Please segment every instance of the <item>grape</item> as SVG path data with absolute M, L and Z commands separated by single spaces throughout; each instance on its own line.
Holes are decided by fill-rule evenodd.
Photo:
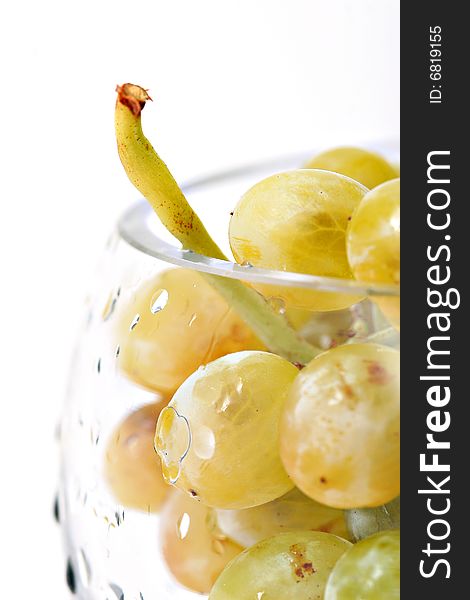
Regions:
M 173 576 L 183 585 L 196 592 L 203 593 L 209 593 L 215 581 L 227 563 L 241 552 L 242 548 L 227 538 L 217 527 L 213 511 L 201 503 L 177 490 L 173 491 L 162 511 L 159 537 L 163 556 Z
M 345 538 L 349 537 L 343 512 L 317 503 L 295 488 L 278 499 L 259 506 L 242 510 L 216 510 L 217 522 L 222 531 L 234 541 L 245 547 L 251 546 L 262 540 L 280 533 L 303 530 L 316 531 L 321 531 L 334 534 Z
M 347 250 L 349 262 L 355 278 L 362 281 L 376 283 L 400 284 L 400 179 L 395 179 L 379 186 L 366 194 L 353 216 L 347 232 Z M 395 324 L 399 324 L 400 312 L 399 297 L 382 297 L 375 299 L 385 315 Z
M 352 273 L 347 260 L 345 234 L 349 219 L 367 191 L 362 185 L 336 173 L 305 169 L 287 172 L 271 176 L 252 187 L 239 201 L 230 222 L 230 243 L 235 259 L 241 263 L 248 263 L 259 267 L 331 277 L 352 279 Z M 324 292 L 291 287 L 257 284 L 256 286 L 265 296 L 278 297 L 290 305 L 313 310 L 333 310 L 343 308 L 361 299 L 344 293 Z
M 279 453 L 279 421 L 282 408 L 290 385 L 298 373 L 298 369 L 286 360 L 266 352 L 247 351 L 233 354 L 220 358 L 195 372 L 178 390 L 167 408 L 161 413 L 156 429 L 155 446 L 162 460 L 164 474 L 167 480 L 211 506 L 218 508 L 246 508 L 270 501 L 289 491 L 293 486 L 282 465 Z
M 354 308 L 358 310 L 345 309 L 336 311 L 320 312 L 288 308 L 285 314 L 289 322 L 299 333 L 301 337 L 320 349 L 326 350 L 337 345 L 341 345 L 353 337 L 358 333 L 358 326 L 363 323 L 361 311 L 358 308 L 363 306 L 362 304 Z
M 310 160 L 304 167 L 314 169 L 319 169 L 336 172 L 349 177 L 359 182 L 368 188 L 371 189 L 386 181 L 397 177 L 397 173 L 396 169 L 377 153 L 359 148 L 351 147 L 337 147 L 321 153 Z
M 296 485 L 305 493 L 320 503 L 339 508 L 371 507 L 383 504 L 399 495 L 399 352 L 390 348 L 369 343 L 344 345 L 325 352 L 314 359 L 302 370 L 291 388 L 281 419 L 281 456 L 288 473 Z
M 400 497 L 398 497 L 391 502 L 381 506 L 374 508 L 352 509 L 345 512 L 347 527 L 354 541 L 358 541 L 382 530 L 399 529 L 400 525 Z
M 118 501 L 125 506 L 146 511 L 154 511 L 158 509 L 165 498 L 169 488 L 163 479 L 160 462 L 154 450 L 154 436 L 157 419 L 160 412 L 167 402 L 163 400 L 157 403 L 146 405 L 128 415 L 116 428 L 109 439 L 105 456 L 105 474 L 110 487 Z
M 329 577 L 324 596 L 325 600 L 391 600 L 400 598 L 400 534 L 397 530 L 378 533 L 359 542 L 346 551 L 336 564 Z
M 184 380 L 201 365 L 229 353 L 244 349 L 262 349 L 262 345 L 239 317 L 202 277 L 194 271 L 182 269 L 170 269 L 143 283 L 137 290 L 133 299 L 119 314 L 116 332 L 116 341 L 120 346 L 119 365 L 121 370 L 133 381 L 147 388 L 172 394 Z
M 338 559 L 351 545 L 348 541 L 327 533 L 299 531 L 281 534 L 262 541 L 241 553 L 224 569 L 213 588 L 208 600 L 261 600 L 265 598 L 269 600 L 321 600 L 328 576 Z

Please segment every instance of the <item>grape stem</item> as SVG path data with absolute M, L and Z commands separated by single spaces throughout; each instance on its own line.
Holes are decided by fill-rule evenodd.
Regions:
M 130 180 L 151 205 L 159 218 L 171 234 L 179 240 L 184 248 L 209 257 L 226 260 L 225 255 L 213 240 L 201 221 L 188 202 L 174 178 L 143 133 L 141 123 L 141 113 L 147 101 L 151 99 L 146 90 L 136 85 L 127 83 L 117 87 L 117 99 L 115 113 L 115 128 L 118 151 L 123 166 Z M 286 320 L 284 316 L 276 312 L 260 294 L 240 281 L 209 274 L 204 274 L 208 281 L 227 301 L 252 329 L 269 350 L 284 357 L 290 361 L 305 364 L 318 354 L 320 350 L 299 337 Z

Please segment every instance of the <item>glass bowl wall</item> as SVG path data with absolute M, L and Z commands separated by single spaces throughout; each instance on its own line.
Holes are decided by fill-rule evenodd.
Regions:
M 126 335 L 120 341 L 116 336 L 116 316 L 122 306 L 131 305 L 140 284 L 169 269 L 184 268 L 242 280 L 249 285 L 263 283 L 365 296 L 397 296 L 398 290 L 388 286 L 372 287 L 355 282 L 316 278 L 312 276 L 268 271 L 205 258 L 179 249 L 169 234 L 162 228 L 146 203 L 141 202 L 130 209 L 122 218 L 109 240 L 95 277 L 91 296 L 87 298 L 85 316 L 74 356 L 68 391 L 60 423 L 61 472 L 58 505 L 66 555 L 67 580 L 74 596 L 88 600 L 196 600 L 204 597 L 183 587 L 171 575 L 162 556 L 159 540 L 160 517 L 158 513 L 127 508 L 117 501 L 107 483 L 104 471 L 108 441 L 119 422 L 134 410 L 155 401 L 156 393 L 131 382 L 120 370 L 121 346 L 126 343 Z M 264 176 L 302 164 L 304 157 L 294 157 L 203 179 L 185 187 L 189 200 L 197 210 L 218 242 L 226 249 L 229 214 L 244 191 Z M 325 349 L 336 343 L 352 343 L 369 339 L 392 345 L 398 345 L 398 334 L 391 328 L 373 302 L 365 300 L 344 311 L 303 316 L 299 334 Z M 393 160 L 397 157 L 392 145 L 378 147 Z M 282 313 L 286 310 L 283 302 L 270 298 L 271 305 Z M 137 326 L 130 319 L 128 332 Z M 184 336 L 186 331 L 174 331 L 175 336 Z

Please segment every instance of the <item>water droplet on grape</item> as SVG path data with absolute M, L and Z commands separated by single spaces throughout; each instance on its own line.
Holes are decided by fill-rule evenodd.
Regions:
M 162 470 L 165 477 L 171 484 L 175 484 L 179 477 L 183 460 L 187 456 L 192 444 L 192 435 L 188 419 L 184 416 L 179 414 L 173 407 L 169 406 L 160 413 L 159 424 L 155 439 L 155 448 L 162 460 Z
M 284 315 L 286 312 L 286 305 L 285 301 L 281 298 L 277 297 L 270 297 L 267 299 L 268 303 L 277 314 Z

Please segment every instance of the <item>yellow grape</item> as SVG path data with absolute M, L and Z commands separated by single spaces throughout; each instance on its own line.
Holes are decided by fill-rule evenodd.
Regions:
M 395 179 L 377 187 L 366 194 L 353 216 L 347 232 L 347 247 L 348 259 L 355 278 L 362 281 L 374 283 L 400 284 L 400 179 Z M 395 324 L 399 324 L 400 316 L 400 306 L 398 297 L 383 297 L 375 299 L 386 316 Z
M 218 528 L 212 510 L 178 490 L 173 491 L 161 513 L 160 542 L 162 551 L 165 561 L 174 577 L 183 585 L 196 592 L 203 593 L 209 593 L 215 581 L 227 563 L 240 553 L 243 549 L 224 535 Z
M 314 157 L 306 163 L 305 167 L 312 169 L 319 169 L 336 172 L 349 177 L 361 183 L 368 188 L 371 189 L 384 182 L 397 177 L 397 173 L 396 168 L 386 161 L 383 157 L 376 153 L 368 150 L 354 147 L 338 147 L 323 152 Z
M 161 402 L 146 405 L 128 415 L 115 429 L 108 442 L 105 457 L 105 472 L 106 478 L 117 500 L 125 506 L 146 511 L 154 511 L 159 508 L 170 488 L 163 478 L 160 462 L 154 448 L 154 438 L 156 423 L 161 410 L 166 406 L 167 402 Z
M 235 209 L 230 222 L 230 243 L 235 259 L 240 263 L 249 263 L 258 267 L 330 277 L 352 279 L 352 274 L 347 260 L 345 235 L 349 219 L 367 191 L 361 184 L 339 174 L 315 170 L 303 169 L 273 175 L 253 186 L 240 200 Z M 360 298 L 342 293 L 316 291 L 291 287 L 256 284 L 257 289 L 267 296 L 278 297 L 295 307 L 326 311 L 343 308 L 357 302 Z
M 294 482 L 302 491 L 320 503 L 339 508 L 371 507 L 384 504 L 399 495 L 399 433 L 400 429 L 399 390 L 399 353 L 394 349 L 369 343 L 344 345 L 323 353 L 311 361 L 300 373 L 290 390 L 281 421 L 281 456 L 287 471 Z
M 158 421 L 155 439 L 155 446 L 162 460 L 164 475 L 168 481 L 210 506 L 218 508 L 246 508 L 270 501 L 288 492 L 293 486 L 283 467 L 279 454 L 279 418 L 290 386 L 298 373 L 297 368 L 279 356 L 265 352 L 246 351 L 233 354 L 220 358 L 195 372 L 178 390 L 167 408 L 162 411 Z
M 292 600 L 322 600 L 325 586 L 329 575 L 338 560 L 351 547 L 351 543 L 329 533 L 297 531 L 282 534 L 263 540 L 240 554 L 228 564 L 216 582 L 209 596 L 209 600 Z
M 291 531 L 321 531 L 345 538 L 349 538 L 344 512 L 337 509 L 321 505 L 294 488 L 294 489 L 278 499 L 256 507 L 240 510 L 216 510 L 217 522 L 222 531 L 233 540 L 243 546 L 247 547 L 274 535 Z
M 137 290 L 132 300 L 118 314 L 115 338 L 120 347 L 119 362 L 120 369 L 133 381 L 149 389 L 171 393 L 193 372 L 200 366 L 228 353 L 244 349 L 261 349 L 262 345 L 251 331 L 218 293 L 196 272 L 184 269 L 170 269 L 143 283 Z

